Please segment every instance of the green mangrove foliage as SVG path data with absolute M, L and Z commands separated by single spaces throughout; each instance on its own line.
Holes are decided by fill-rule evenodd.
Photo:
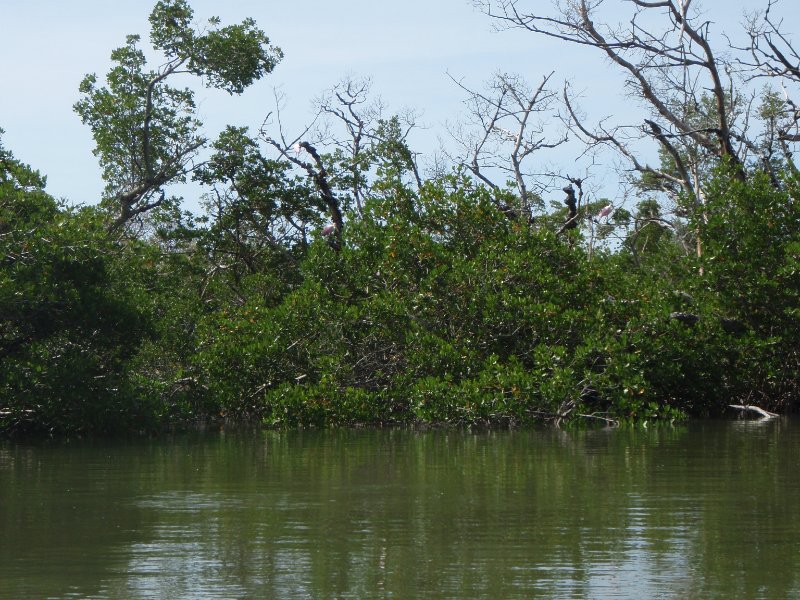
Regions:
M 477 425 L 609 423 L 715 415 L 739 401 L 786 413 L 797 409 L 800 356 L 795 339 L 800 321 L 800 189 L 793 163 L 750 164 L 716 159 L 702 171 L 702 197 L 679 196 L 680 217 L 667 216 L 655 186 L 642 179 L 638 204 L 629 211 L 596 199 L 567 210 L 557 206 L 526 219 L 510 208 L 519 205 L 518 189 L 490 184 L 459 169 L 422 177 L 399 119 L 375 119 L 365 142 L 348 155 L 336 145 L 329 154 L 304 142 L 291 149 L 271 138 L 251 138 L 246 128 L 228 126 L 207 149 L 189 91 L 166 85 L 180 72 L 202 76 L 206 83 L 236 94 L 273 69 L 281 55 L 252 21 L 196 32 L 191 27 L 192 11 L 183 0 L 164 0 L 153 10 L 151 40 L 167 61 L 156 71 L 147 71 L 135 36 L 112 56 L 116 63 L 103 86 L 88 76 L 75 110 L 92 129 L 107 186 L 105 199 L 95 207 L 69 207 L 47 195 L 44 177 L 0 146 L 0 433 L 139 431 L 201 420 L 234 419 L 274 426 L 376 425 L 406 423 Z M 165 198 L 168 184 L 191 177 L 207 191 L 202 214 L 183 213 L 178 198 Z
M 136 290 L 129 289 L 126 278 L 116 276 L 115 257 L 120 250 L 104 232 L 96 211 L 69 209 L 59 204 L 44 191 L 44 178 L 0 146 L 0 332 L 0 419 L 3 429 L 30 428 L 51 431 L 75 428 L 101 430 L 111 425 L 137 421 L 142 415 L 136 396 L 129 394 L 130 380 L 127 363 L 136 354 L 143 339 L 151 333 L 151 324 L 139 308 Z
M 91 430 L 152 426 L 178 420 L 225 417 L 260 420 L 272 426 L 397 423 L 520 424 L 591 419 L 634 420 L 717 414 L 736 398 L 787 412 L 795 407 L 798 358 L 792 332 L 797 331 L 799 220 L 794 183 L 779 191 L 760 175 L 743 184 L 721 173 L 712 180 L 702 230 L 707 250 L 702 258 L 681 252 L 673 233 L 661 230 L 645 248 L 643 233 L 632 226 L 630 244 L 589 254 L 578 230 L 563 235 L 511 219 L 498 208 L 494 191 L 457 176 L 427 181 L 417 191 L 396 181 L 365 205 L 361 215 L 350 214 L 339 247 L 324 237 L 276 239 L 265 225 L 285 201 L 303 196 L 292 184 L 266 176 L 258 198 L 237 195 L 202 226 L 188 221 L 146 239 L 111 240 L 99 211 L 61 207 L 43 191 L 42 178 L 4 152 L 2 212 L 2 423 L 4 429 Z M 314 208 L 313 192 L 308 189 L 308 211 Z
M 81 99 L 74 107 L 84 123 L 91 128 L 106 183 L 105 203 L 110 212 L 112 229 L 122 227 L 138 216 L 176 199 L 166 199 L 166 188 L 172 183 L 185 181 L 197 153 L 206 143 L 196 112 L 193 91 L 169 84 L 182 74 L 200 77 L 207 86 L 224 90 L 231 94 L 240 94 L 251 84 L 273 70 L 282 56 L 280 49 L 270 46 L 268 38 L 250 18 L 237 25 L 221 27 L 218 17 L 210 18 L 208 31 L 198 32 L 193 29 L 193 11 L 185 0 L 163 0 L 157 3 L 150 16 L 151 31 L 150 38 L 155 49 L 161 51 L 165 62 L 156 70 L 148 70 L 144 51 L 139 47 L 141 36 L 129 35 L 124 46 L 114 50 L 110 56 L 115 64 L 106 77 L 107 86 L 99 85 L 96 74 L 87 75 L 80 85 Z

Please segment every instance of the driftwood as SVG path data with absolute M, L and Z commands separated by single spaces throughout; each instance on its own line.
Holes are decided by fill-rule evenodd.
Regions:
M 760 415 L 761 418 L 765 419 L 769 419 L 774 418 L 779 416 L 778 414 L 767 411 L 757 406 L 751 405 L 729 405 L 729 407 L 743 412 L 751 412 Z
M 577 416 L 582 418 L 589 419 L 593 419 L 602 421 L 606 423 L 608 427 L 614 428 L 619 426 L 619 420 L 607 417 L 594 413 L 590 414 L 577 414 Z

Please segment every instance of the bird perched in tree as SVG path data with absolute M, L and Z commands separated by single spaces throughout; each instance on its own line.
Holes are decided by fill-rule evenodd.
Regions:
M 599 218 L 601 218 L 608 217 L 611 213 L 613 209 L 613 206 L 609 204 L 600 210 L 597 216 L 599 220 Z
M 333 224 L 328 224 L 322 229 L 321 234 L 324 238 L 332 234 L 336 230 L 336 226 Z
M 568 209 L 567 221 L 561 229 L 572 229 L 577 227 L 577 200 L 574 188 L 570 185 L 569 185 L 561 189 L 568 195 L 564 201 Z

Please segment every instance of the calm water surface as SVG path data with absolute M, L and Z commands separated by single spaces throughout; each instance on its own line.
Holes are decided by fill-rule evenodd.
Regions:
M 0 444 L 0 598 L 800 598 L 800 423 L 777 420 L 766 424 L 709 422 L 656 430 L 567 432 L 529 431 L 479 433 L 454 432 L 368 431 L 219 433 L 120 443 Z

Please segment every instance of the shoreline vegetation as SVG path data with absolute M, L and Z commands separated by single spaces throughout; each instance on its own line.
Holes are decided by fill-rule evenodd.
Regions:
M 723 64 L 706 44 L 708 31 L 674 8 L 685 4 L 659 3 L 666 33 L 680 31 L 684 52 L 631 40 L 628 47 L 608 43 L 587 13 L 574 20 L 525 21 L 533 34 L 555 36 L 540 23 L 566 26 L 559 43 L 591 43 L 628 71 L 637 91 L 631 103 L 644 101 L 655 113 L 637 130 L 660 150 L 660 166 L 644 166 L 619 132 L 593 130 L 579 120 L 565 88 L 562 108 L 573 117 L 567 128 L 589 146 L 610 145 L 633 165 L 619 180 L 633 191 L 629 207 L 594 197 L 583 178 L 551 173 L 556 189 L 525 175 L 523 159 L 568 135 L 554 131 L 551 143 L 532 124 L 540 107 L 558 101 L 557 93 L 504 76 L 495 81 L 494 96 L 475 92 L 472 107 L 487 119 L 466 153 L 446 168 L 423 173 L 407 138 L 413 122 L 375 112 L 365 81 L 345 80 L 320 106 L 320 114 L 345 133 L 326 146 L 311 128 L 293 138 L 276 129 L 252 137 L 246 128 L 228 127 L 214 142 L 206 139 L 195 116 L 192 91 L 173 85 L 175 75 L 200 77 L 204 84 L 238 94 L 277 67 L 283 55 L 252 20 L 223 27 L 217 18 L 195 31 L 193 11 L 183 0 L 162 0 L 151 13 L 151 42 L 165 60 L 149 71 L 137 35 L 112 54 L 115 65 L 102 83 L 94 74 L 84 80 L 75 110 L 91 129 L 107 186 L 103 200 L 95 206 L 70 206 L 47 195 L 44 176 L 0 146 L 0 436 L 116 433 L 158 430 L 192 422 L 226 420 L 272 427 L 422 425 L 530 426 L 601 426 L 747 413 L 766 417 L 797 412 L 800 382 L 800 175 L 792 157 L 800 113 L 790 98 L 766 89 L 745 108 L 733 82 L 719 82 Z M 785 44 L 767 14 L 753 32 L 750 62 L 738 65 L 756 72 L 792 53 L 763 53 L 764 43 Z M 203 213 L 186 213 L 168 185 L 192 179 L 204 187 Z M 710 78 L 711 87 L 669 89 L 676 69 Z M 800 79 L 788 60 L 769 80 L 791 91 Z M 663 62 L 648 72 L 624 52 L 652 53 Z M 738 130 L 747 109 L 761 125 Z

